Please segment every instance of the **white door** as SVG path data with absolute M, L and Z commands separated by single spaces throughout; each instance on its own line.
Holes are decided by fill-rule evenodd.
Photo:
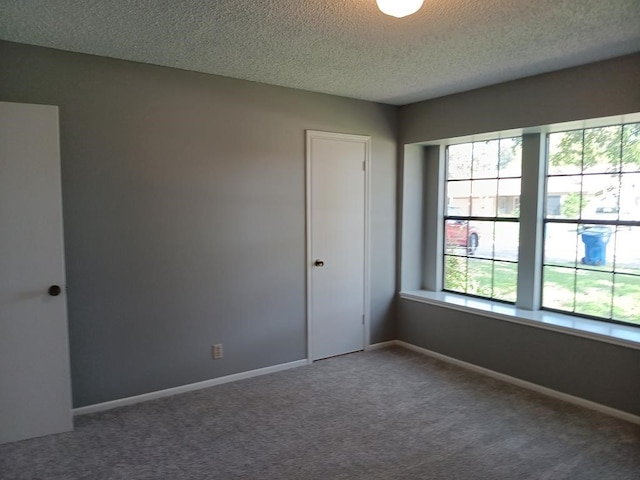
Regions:
M 58 107 L 0 102 L 0 444 L 72 429 L 71 401 L 62 224 L 58 116 Z
M 307 139 L 308 310 L 309 320 L 309 359 L 315 360 L 352 352 L 364 349 L 367 309 L 367 178 L 370 137 L 308 131 Z

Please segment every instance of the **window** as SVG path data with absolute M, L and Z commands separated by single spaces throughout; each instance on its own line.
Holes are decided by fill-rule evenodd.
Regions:
M 547 137 L 548 153 L 546 184 L 546 201 L 542 304 L 543 308 L 620 322 L 640 324 L 640 123 L 630 124 L 552 133 Z
M 520 202 L 521 172 L 521 138 L 508 138 L 452 145 L 447 148 L 446 198 L 447 204 L 444 219 L 444 290 L 514 303 L 516 298 L 519 226 L 518 222 Z
M 450 140 L 408 147 L 411 175 L 423 175 L 423 185 L 419 188 L 414 176 L 405 188 L 407 234 L 421 235 L 422 241 L 416 243 L 414 235 L 403 246 L 403 291 L 409 293 L 422 288 L 426 298 L 456 306 L 461 302 L 483 310 L 510 311 L 514 315 L 582 325 L 582 329 L 599 329 L 590 320 L 609 321 L 608 330 L 640 325 L 640 122 L 640 113 L 619 117 L 532 128 L 525 133 L 514 131 Z M 425 228 L 419 231 L 415 227 L 418 209 L 426 215 Z M 424 255 L 422 262 L 414 262 L 414 254 Z M 449 293 L 461 294 L 472 298 L 461 298 Z M 580 317 L 572 319 L 557 313 Z

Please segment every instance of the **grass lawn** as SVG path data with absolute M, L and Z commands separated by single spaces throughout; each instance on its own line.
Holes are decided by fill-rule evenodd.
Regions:
M 549 308 L 632 323 L 640 325 L 640 276 L 609 272 L 606 267 L 591 267 L 577 270 L 565 267 L 548 266 L 544 268 L 543 293 L 543 306 Z M 465 293 L 512 302 L 516 301 L 517 281 L 517 264 L 512 263 L 460 257 L 445 256 L 445 289 Z

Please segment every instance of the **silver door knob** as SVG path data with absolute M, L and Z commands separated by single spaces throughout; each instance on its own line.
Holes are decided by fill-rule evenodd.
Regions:
M 317 259 L 319 260 L 315 260 L 314 265 L 317 267 L 323 267 L 324 265 L 324 261 Z

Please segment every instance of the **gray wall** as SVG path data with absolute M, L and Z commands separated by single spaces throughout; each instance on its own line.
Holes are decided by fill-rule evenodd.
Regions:
M 403 299 L 399 301 L 398 338 L 403 341 L 531 382 L 632 413 L 640 416 L 640 350 L 623 347 L 460 312 Z M 412 143 L 524 127 L 640 112 L 640 53 L 607 61 L 524 79 L 403 107 L 400 111 L 403 143 Z M 412 243 L 403 237 L 401 244 Z
M 401 242 L 398 243 L 400 251 L 401 264 L 399 266 L 401 271 L 400 284 L 400 289 L 406 291 L 422 289 L 423 281 L 423 271 L 422 266 L 425 260 L 424 235 L 425 224 L 424 205 L 424 193 L 426 180 L 425 173 L 424 147 L 409 144 L 405 149 L 403 159 L 404 168 L 401 169 L 401 197 L 399 217 L 399 223 L 401 227 Z
M 536 76 L 401 107 L 401 144 L 423 142 L 474 134 L 609 116 L 640 111 L 640 52 L 633 55 Z
M 640 416 L 640 351 L 584 338 L 517 324 L 400 298 L 398 335 L 399 339 L 430 350 L 524 380 Z
M 393 295 L 395 290 L 396 162 L 397 108 L 389 106 L 196 73 L 10 43 L 0 41 L 0 100 L 60 106 L 64 217 L 74 406 L 78 407 L 306 358 L 305 269 L 304 130 L 309 129 L 372 135 L 372 241 L 371 342 L 381 342 L 395 338 Z M 224 360 L 210 360 L 210 345 L 224 343 Z

